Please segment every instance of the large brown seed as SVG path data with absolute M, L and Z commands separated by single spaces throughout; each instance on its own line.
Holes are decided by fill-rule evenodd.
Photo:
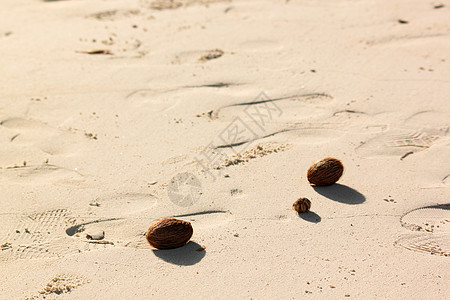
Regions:
M 307 174 L 308 181 L 313 184 L 320 186 L 329 185 L 333 184 L 339 180 L 343 173 L 344 167 L 340 160 L 333 158 L 328 157 L 315 162 L 312 166 L 308 169 Z
M 146 233 L 146 238 L 150 245 L 158 249 L 170 249 L 180 247 L 186 244 L 191 238 L 193 233 L 193 229 L 190 222 L 185 221 L 171 218 L 167 218 L 158 220 L 152 223 Z

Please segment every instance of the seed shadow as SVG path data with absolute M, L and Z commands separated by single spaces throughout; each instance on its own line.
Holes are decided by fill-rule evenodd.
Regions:
M 345 185 L 339 184 L 334 184 L 329 186 L 313 186 L 314 190 L 321 195 L 326 197 L 332 200 L 343 203 L 352 205 L 364 203 L 366 199 L 365 196 L 356 190 L 352 188 Z
M 174 249 L 163 250 L 159 250 L 153 249 L 153 253 L 159 258 L 167 262 L 175 265 L 188 266 L 193 265 L 199 262 L 203 259 L 206 254 L 206 250 L 197 251 L 203 247 L 195 242 L 190 241 L 189 243 L 181 247 Z
M 317 223 L 321 222 L 321 217 L 317 214 L 315 212 L 309 211 L 308 212 L 300 213 L 298 213 L 298 216 L 304 220 L 313 223 Z

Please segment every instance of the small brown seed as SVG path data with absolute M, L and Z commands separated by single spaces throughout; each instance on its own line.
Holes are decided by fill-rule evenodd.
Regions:
M 180 247 L 186 244 L 191 238 L 193 233 L 193 229 L 190 222 L 185 221 L 171 218 L 167 218 L 158 220 L 152 223 L 146 233 L 146 238 L 150 245 L 158 249 L 170 249 Z
M 309 199 L 305 198 L 299 198 L 299 199 L 295 201 L 293 205 L 293 209 L 299 213 L 303 213 L 309 211 L 311 206 L 311 202 Z
M 329 185 L 333 184 L 339 180 L 343 173 L 344 168 L 342 162 L 337 159 L 328 157 L 315 162 L 312 166 L 308 169 L 307 174 L 308 181 L 313 184 L 320 186 Z

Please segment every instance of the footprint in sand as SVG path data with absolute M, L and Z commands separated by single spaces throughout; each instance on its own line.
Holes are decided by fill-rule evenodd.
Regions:
M 64 209 L 54 209 L 56 210 L 47 211 L 26 216 L 8 215 L 4 216 L 5 223 L 10 226 L 0 228 L 0 245 L 3 245 L 0 254 L 0 260 L 45 258 L 60 257 L 70 254 L 79 253 L 79 247 L 71 243 L 64 233 L 66 227 L 75 222 L 68 210 Z
M 279 141 L 288 141 L 292 135 L 302 137 L 297 141 L 308 144 L 325 143 L 342 136 L 344 131 L 329 128 L 325 125 L 319 125 L 309 126 L 303 121 L 311 118 L 315 118 L 329 114 L 328 105 L 333 101 L 333 97 L 324 93 L 313 93 L 280 97 L 274 98 L 269 98 L 265 93 L 261 93 L 254 101 L 244 102 L 228 105 L 212 111 L 208 114 L 212 120 L 228 121 L 231 123 L 218 135 L 222 142 L 216 148 L 227 148 L 236 147 L 248 144 L 252 142 L 276 136 Z M 233 131 L 245 132 L 232 142 L 227 142 L 226 137 Z M 279 138 L 281 135 L 285 136 L 285 140 Z
M 212 90 L 217 91 L 231 86 L 238 85 L 238 83 L 220 82 L 209 82 L 197 85 L 190 85 L 170 87 L 162 89 L 153 89 L 149 88 L 136 90 L 131 92 L 125 96 L 125 100 L 132 105 L 132 109 L 137 109 L 141 110 L 144 106 L 146 111 L 163 112 L 167 112 L 175 109 L 182 105 L 180 109 L 184 114 L 185 112 L 191 116 L 195 114 L 194 109 L 200 105 L 206 105 L 209 103 L 213 104 L 214 103 L 224 101 L 230 97 L 230 95 L 217 92 L 211 92 Z M 197 105 L 185 105 L 188 103 L 194 103 Z
M 98 197 L 90 203 L 91 208 L 88 214 L 89 218 L 78 218 L 74 225 L 66 228 L 66 234 L 78 242 L 82 242 L 90 244 L 90 250 L 95 249 L 96 245 L 101 245 L 102 247 L 119 246 L 128 246 L 133 245 L 138 248 L 147 248 L 145 237 L 145 231 L 151 222 L 156 219 L 153 215 L 153 209 L 157 203 L 156 198 L 149 194 L 130 192 L 128 193 L 117 193 Z M 104 232 L 104 238 L 98 241 L 86 239 L 89 232 Z
M 131 219 L 119 218 L 100 218 L 91 215 L 85 216 L 76 216 L 66 209 L 56 209 L 26 216 L 14 215 L 4 215 L 5 223 L 10 226 L 0 228 L 0 260 L 33 259 L 54 258 L 77 254 L 82 252 L 111 247 L 117 244 L 123 246 L 130 241 L 138 239 L 132 234 L 139 231 L 137 228 L 133 228 L 134 223 Z M 105 239 L 97 240 L 89 239 L 88 235 L 89 233 L 102 228 L 106 230 Z M 145 227 L 141 226 L 140 230 Z
M 101 217 L 115 217 L 119 216 L 124 218 L 131 217 L 137 215 L 141 215 L 145 212 L 151 210 L 157 203 L 156 198 L 150 194 L 134 192 L 122 193 L 116 193 L 107 195 L 103 195 L 98 197 L 92 202 L 99 206 L 98 207 L 96 214 L 101 214 Z
M 285 46 L 277 40 L 260 38 L 249 38 L 249 39 L 240 43 L 240 49 L 252 53 L 264 52 L 273 51 L 281 51 L 283 50 Z
M 48 159 L 54 156 L 59 156 L 66 157 L 74 155 L 81 149 L 79 145 L 85 138 L 65 130 L 58 129 L 36 120 L 20 118 L 7 118 L 0 122 L 0 134 L 7 141 L 0 151 L 3 167 L 0 171 L 0 179 L 11 182 L 30 185 L 52 183 L 56 182 L 64 184 L 78 184 L 84 180 L 84 176 L 77 171 L 64 168 L 59 166 L 48 164 Z M 47 161 L 42 164 L 35 165 L 31 165 L 24 160 L 41 161 Z M 18 157 L 24 159 L 18 163 Z
M 229 211 L 215 210 L 210 210 L 206 211 L 203 211 L 185 214 L 175 215 L 169 215 L 157 217 L 145 217 L 138 219 L 128 220 L 121 224 L 122 228 L 117 227 L 111 232 L 111 236 L 119 237 L 123 242 L 117 245 L 139 249 L 152 249 L 145 238 L 145 233 L 151 223 L 152 222 L 158 219 L 167 218 L 175 218 L 191 222 L 194 229 L 194 235 L 192 241 L 195 241 L 195 232 L 200 231 L 206 228 L 212 228 L 225 225 L 233 219 L 232 215 Z M 125 232 L 127 236 L 123 236 Z
M 449 121 L 449 117 L 447 114 L 435 111 L 430 110 L 428 111 L 421 111 L 413 114 L 407 118 L 403 123 L 407 126 L 412 126 L 428 128 L 437 128 L 441 127 L 448 128 L 450 125 Z
M 445 204 L 441 205 L 429 206 L 415 209 L 410 211 L 402 216 L 400 220 L 402 226 L 413 231 L 421 231 L 437 233 L 442 233 L 446 232 L 450 233 L 450 204 Z
M 227 223 L 232 219 L 231 213 L 227 211 L 214 210 L 212 211 L 205 211 L 194 213 L 178 215 L 160 216 L 158 217 L 145 215 L 133 218 L 122 218 L 100 219 L 90 222 L 78 223 L 66 229 L 66 234 L 79 242 L 90 243 L 90 248 L 86 250 L 94 250 L 93 246 L 98 245 L 105 247 L 111 246 L 128 247 L 140 249 L 152 249 L 145 238 L 145 233 L 151 223 L 157 219 L 166 218 L 177 218 L 191 222 L 194 228 L 198 229 L 222 226 Z M 97 232 L 104 231 L 105 235 L 103 239 L 97 241 L 93 240 L 86 240 L 86 234 L 89 232 Z
M 433 33 L 416 35 L 415 34 L 401 35 L 391 35 L 376 39 L 372 40 L 365 41 L 366 45 L 382 48 L 393 47 L 391 46 L 400 47 L 406 47 L 410 48 L 413 44 L 420 45 L 427 45 L 440 38 L 443 36 L 447 36 L 447 32 L 437 32 Z
M 337 127 L 346 128 L 346 130 L 359 132 L 370 133 L 380 133 L 386 131 L 389 125 L 383 124 L 377 124 L 377 120 L 382 121 L 379 117 L 384 115 L 384 113 L 372 113 L 361 111 L 349 109 L 335 111 L 331 116 L 328 121 L 332 123 Z
M 150 195 L 135 193 L 126 193 L 97 198 L 93 203 L 90 211 L 86 212 L 84 216 L 76 215 L 66 209 L 58 209 L 46 211 L 25 216 L 9 214 L 2 217 L 9 226 L 0 228 L 0 260 L 4 261 L 20 259 L 40 259 L 61 257 L 78 254 L 83 252 L 116 247 L 131 247 L 141 249 L 151 249 L 145 238 L 145 233 L 149 225 L 156 219 L 172 217 L 190 221 L 196 229 L 208 228 L 218 226 L 222 226 L 233 219 L 230 211 L 214 210 L 204 211 L 175 215 L 156 215 L 152 208 L 156 202 Z
M 130 228 L 133 223 L 129 220 L 118 218 L 109 218 L 97 219 L 93 216 L 75 218 L 72 213 L 65 209 L 57 209 L 27 216 L 6 215 L 6 223 L 11 225 L 6 228 L 0 228 L 0 260 L 4 261 L 20 259 L 36 259 L 55 258 L 78 254 L 82 252 L 108 248 L 116 245 L 123 246 L 130 241 L 138 239 L 130 233 Z M 98 240 L 89 239 L 88 234 L 100 228 L 107 229 L 104 239 Z M 92 221 L 85 221 L 89 219 Z
M 270 132 L 264 132 L 259 137 L 255 132 L 247 136 L 243 136 L 242 139 L 230 143 L 226 143 L 226 139 L 217 139 L 218 144 L 214 149 L 232 149 L 235 154 L 240 153 L 247 149 L 252 142 L 262 142 L 263 140 L 270 143 L 270 138 L 276 136 L 276 141 L 286 143 L 293 141 L 292 136 L 300 139 L 294 139 L 296 144 L 308 145 L 323 144 L 339 139 L 346 133 L 343 130 L 329 129 L 324 126 L 315 126 L 309 127 L 297 126 L 293 126 L 290 128 L 283 129 Z
M 364 157 L 380 156 L 384 155 L 389 156 L 401 156 L 409 152 L 415 152 L 422 151 L 432 146 L 435 141 L 439 138 L 439 135 L 433 134 L 433 132 L 417 131 L 410 131 L 394 129 L 369 140 L 363 143 L 354 150 L 359 154 Z
M 72 155 L 78 152 L 78 143 L 81 139 L 74 134 L 65 130 L 58 129 L 39 121 L 35 120 L 19 118 L 9 118 L 0 122 L 0 127 L 7 129 L 6 134 L 10 135 L 10 146 L 18 148 L 28 147 L 36 149 L 37 148 L 49 155 Z
M 72 170 L 49 164 L 42 164 L 44 165 L 32 166 L 18 166 L 0 170 L 0 180 L 15 183 L 27 185 L 38 185 L 58 183 L 58 184 L 69 185 L 79 184 L 85 181 L 85 179 L 83 175 L 75 170 Z
M 439 140 L 450 137 L 450 128 L 447 123 L 447 118 L 442 113 L 431 111 L 425 111 L 416 113 L 409 117 L 404 122 L 404 128 L 393 128 L 363 143 L 355 149 L 356 153 L 364 157 L 383 156 L 399 156 L 403 158 L 406 154 L 410 154 L 428 149 Z
M 399 239 L 393 244 L 396 246 L 401 247 L 412 251 L 426 253 L 434 255 L 446 256 L 450 256 L 450 238 L 448 235 L 426 234 L 408 234 L 410 235 L 405 235 Z
M 450 204 L 430 206 L 415 209 L 403 215 L 400 220 L 402 226 L 410 230 L 418 232 L 419 233 L 404 235 L 394 243 L 397 246 L 405 248 L 409 250 L 444 256 L 450 256 Z
M 248 102 L 241 102 L 221 107 L 215 110 L 211 114 L 211 119 L 218 119 L 228 121 L 232 121 L 238 114 L 242 118 L 244 122 L 250 122 L 257 123 L 257 126 L 264 126 L 268 123 L 277 122 L 286 122 L 299 121 L 327 114 L 326 106 L 334 100 L 333 97 L 325 93 L 309 93 L 294 95 L 290 95 L 270 98 L 267 94 L 262 93 L 253 100 Z
M 135 109 L 142 109 L 143 106 L 146 109 L 155 112 L 165 112 L 178 105 L 181 99 L 175 99 L 169 96 L 173 90 L 162 90 L 144 89 L 140 89 L 132 92 L 125 96 L 126 101 L 131 103 Z

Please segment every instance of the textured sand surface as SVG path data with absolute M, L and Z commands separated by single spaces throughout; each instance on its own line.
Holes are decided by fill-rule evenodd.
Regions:
M 0 299 L 50 298 L 81 299 L 144 299 L 153 298 L 238 299 L 343 299 L 448 299 L 450 295 L 450 200 L 450 4 L 446 1 L 254 0 L 214 1 L 90 0 L 45 1 L 35 0 L 1 0 L 0 13 Z M 154 219 L 172 217 L 190 221 L 195 231 L 190 243 L 180 249 L 160 251 L 151 248 L 145 240 L 145 232 Z M 337 157 L 344 163 L 345 173 L 337 184 L 327 187 L 313 187 L 306 180 L 306 171 L 313 162 L 324 157 Z M 300 196 L 311 199 L 311 212 L 298 215 L 291 206 Z

